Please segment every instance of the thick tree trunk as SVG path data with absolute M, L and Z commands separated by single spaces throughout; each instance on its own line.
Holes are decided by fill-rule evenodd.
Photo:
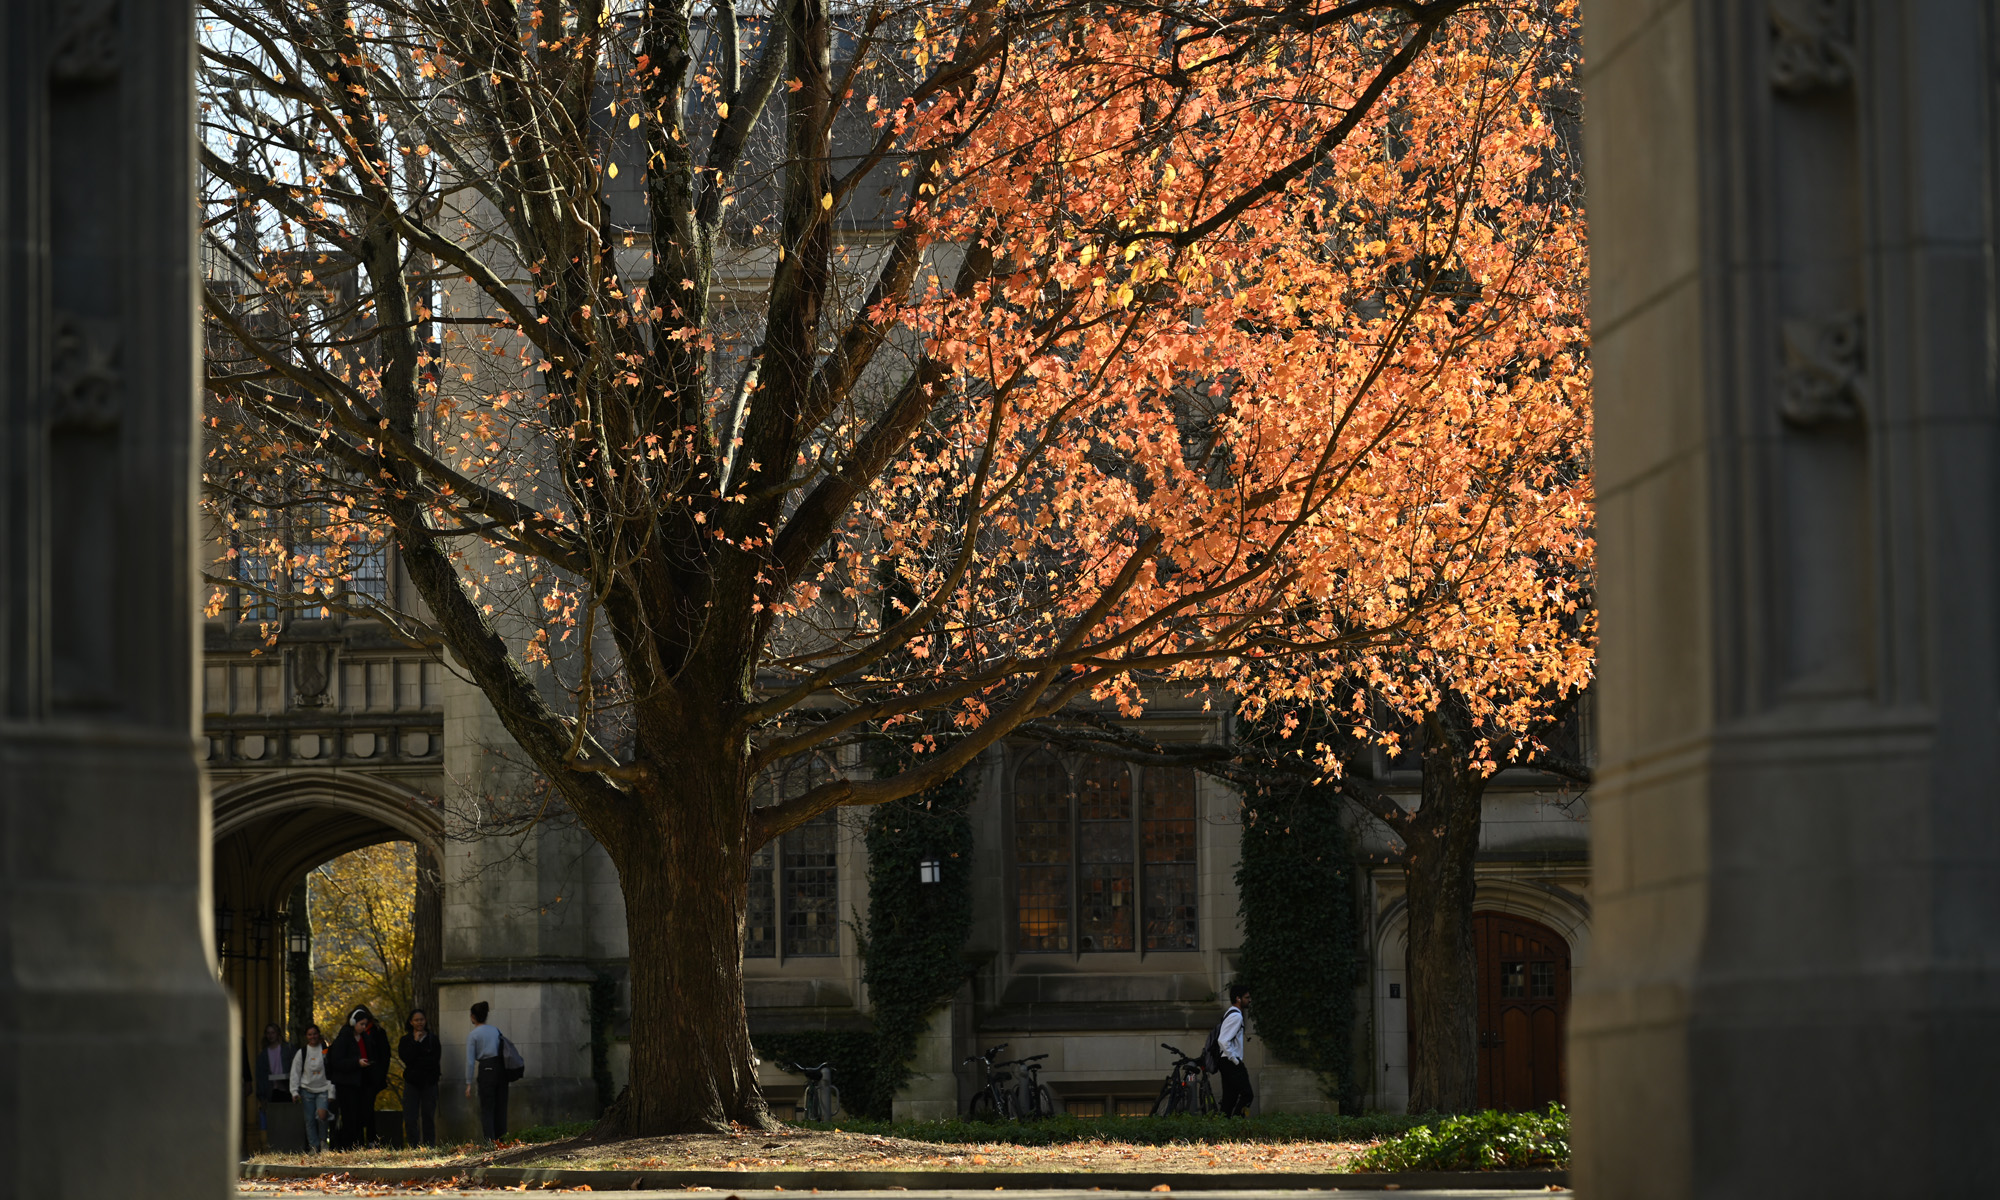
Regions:
M 1409 1107 L 1412 1112 L 1467 1112 L 1476 1108 L 1478 1059 L 1477 966 L 1473 927 L 1475 872 L 1485 777 L 1467 766 L 1467 757 L 1456 738 L 1435 719 L 1426 726 L 1422 806 L 1407 829 L 1406 887 L 1409 916 L 1409 1013 L 1413 1045 Z
M 632 1025 L 630 1090 L 610 1115 L 626 1136 L 642 1136 L 727 1128 L 732 1121 L 760 1129 L 774 1125 L 756 1082 L 743 991 L 742 932 L 747 876 L 746 811 L 733 763 L 684 764 L 669 793 L 644 807 L 617 839 L 606 843 L 619 871 L 627 916 Z

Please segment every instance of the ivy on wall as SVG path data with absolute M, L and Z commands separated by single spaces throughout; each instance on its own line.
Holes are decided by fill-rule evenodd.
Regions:
M 954 995 L 968 974 L 962 953 L 971 928 L 972 782 L 961 774 L 923 793 L 867 810 L 865 832 L 870 900 L 864 931 L 859 931 L 873 1025 L 872 1031 L 812 1031 L 758 1036 L 758 1053 L 767 1060 L 833 1064 L 844 1108 L 860 1116 L 889 1118 L 895 1093 L 909 1080 L 918 1038 L 927 1030 L 931 1016 Z M 884 749 L 877 774 L 891 775 L 906 764 Z M 939 863 L 940 880 L 922 883 L 919 865 L 928 859 Z
M 1355 990 L 1361 979 L 1359 914 L 1355 900 L 1355 856 L 1349 832 L 1341 820 L 1340 799 L 1332 787 L 1287 783 L 1245 796 L 1240 864 L 1235 875 L 1244 930 L 1237 978 L 1251 987 L 1254 1029 L 1273 1057 L 1315 1071 L 1325 1096 L 1354 1112 L 1365 1089 L 1355 1059 Z

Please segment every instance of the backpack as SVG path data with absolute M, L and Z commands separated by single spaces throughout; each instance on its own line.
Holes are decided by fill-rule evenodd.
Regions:
M 522 1079 L 525 1073 L 525 1061 L 519 1050 L 504 1033 L 500 1035 L 500 1064 L 503 1081 L 509 1083 Z
M 1196 1059 L 1204 1073 L 1219 1073 L 1223 1059 L 1220 1041 L 1220 1034 L 1223 1020 L 1227 1020 L 1227 1011 L 1224 1017 L 1210 1030 Z

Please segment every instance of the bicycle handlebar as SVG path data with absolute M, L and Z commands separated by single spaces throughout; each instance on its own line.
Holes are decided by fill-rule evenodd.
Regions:
M 1000 1051 L 1005 1049 L 1008 1043 L 1002 1043 L 988 1049 L 984 1054 L 976 1054 L 968 1057 L 962 1061 L 961 1065 L 969 1065 L 975 1063 L 982 1062 L 990 1068 L 1000 1064 L 994 1062 L 994 1058 Z

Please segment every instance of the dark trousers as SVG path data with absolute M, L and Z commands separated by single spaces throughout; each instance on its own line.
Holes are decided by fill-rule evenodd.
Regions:
M 481 1085 L 478 1089 L 482 1133 L 490 1141 L 497 1142 L 505 1137 L 507 1130 L 507 1096 L 508 1086 L 504 1081 L 490 1086 Z
M 336 1101 L 339 1111 L 340 1123 L 333 1140 L 335 1149 L 353 1149 L 367 1144 L 373 1139 L 372 1120 L 377 1089 L 341 1086 L 336 1088 Z
M 403 1117 L 406 1145 L 436 1145 L 436 1119 L 439 1091 L 439 1084 L 435 1081 L 428 1084 L 411 1084 L 406 1081 L 404 1087 L 404 1100 Z
M 1254 1097 L 1247 1069 L 1243 1064 L 1224 1058 L 1221 1065 L 1222 1094 L 1220 1103 L 1222 1116 L 1246 1116 L 1248 1108 Z

